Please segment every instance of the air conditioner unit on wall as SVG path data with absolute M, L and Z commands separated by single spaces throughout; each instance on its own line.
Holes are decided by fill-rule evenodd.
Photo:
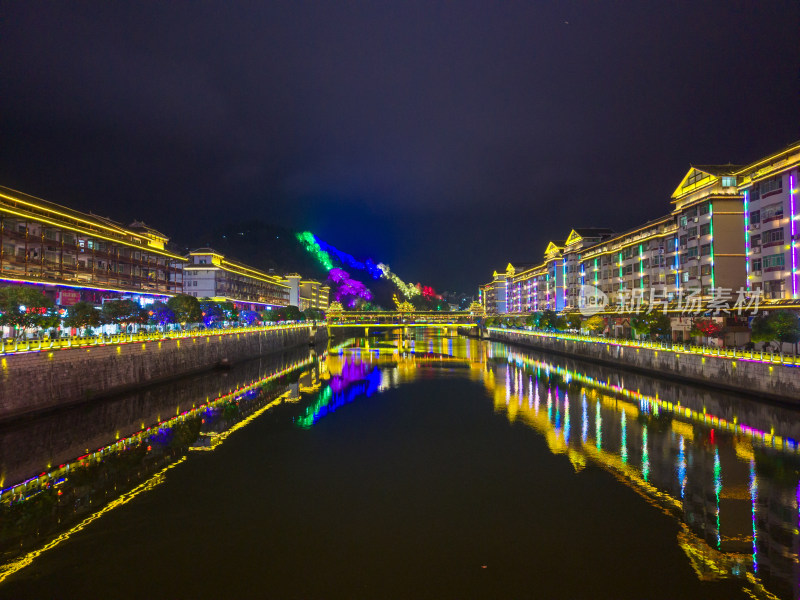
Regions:
M 759 229 L 760 227 L 760 223 L 755 223 L 757 224 L 753 224 L 750 226 L 754 229 Z

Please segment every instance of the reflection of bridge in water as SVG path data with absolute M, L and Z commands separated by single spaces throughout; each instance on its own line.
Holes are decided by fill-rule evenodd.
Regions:
M 352 373 L 356 375 L 336 393 L 322 392 L 307 408 L 301 425 L 307 427 L 349 403 L 421 377 L 430 368 L 461 370 L 473 381 L 482 382 L 494 400 L 495 410 L 541 433 L 552 453 L 565 455 L 577 472 L 591 466 L 603 469 L 661 511 L 677 519 L 681 527 L 676 540 L 701 580 L 737 578 L 755 598 L 800 597 L 800 534 L 798 530 L 800 449 L 796 441 L 800 433 L 795 411 L 739 399 L 735 396 L 614 370 L 607 367 L 510 348 L 502 344 L 443 335 L 434 337 L 359 340 L 330 354 L 327 365 L 332 376 L 340 376 L 345 384 Z

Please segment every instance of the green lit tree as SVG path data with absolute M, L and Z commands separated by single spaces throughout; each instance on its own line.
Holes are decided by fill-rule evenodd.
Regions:
M 324 319 L 324 313 L 322 310 L 315 308 L 309 308 L 304 311 L 306 320 L 319 321 Z
M 219 304 L 224 316 L 224 320 L 230 322 L 239 322 L 239 311 L 231 301 L 227 301 Z
M 776 340 L 782 343 L 797 344 L 800 339 L 800 321 L 797 314 L 792 311 L 786 310 L 780 310 L 770 313 L 769 320 Z
M 577 313 L 571 313 L 566 317 L 567 319 L 568 327 L 571 329 L 580 330 L 582 322 L 581 315 Z
M 635 315 L 630 322 L 632 331 L 639 336 L 646 336 L 652 339 L 660 339 L 671 335 L 671 322 L 669 317 L 661 312 L 655 311 L 651 311 Z
M 770 343 L 775 339 L 775 335 L 768 317 L 764 312 L 758 316 L 754 317 L 750 324 L 752 342 L 759 342 Z
M 59 320 L 53 301 L 42 293 L 42 291 L 31 287 L 21 286 L 9 286 L 0 289 L 0 325 L 12 326 L 16 329 L 22 329 L 34 327 L 47 328 L 57 325 Z
M 125 329 L 130 325 L 145 324 L 149 318 L 148 312 L 137 303 L 131 300 L 112 300 L 104 303 L 101 312 L 101 319 L 103 323 L 116 325 Z
M 202 312 L 199 301 L 196 297 L 183 294 L 179 294 L 172 297 L 167 301 L 167 305 L 174 313 L 176 322 L 184 326 L 188 323 L 198 323 L 202 321 Z
M 544 330 L 557 330 L 559 322 L 559 316 L 555 311 L 547 309 L 541 312 L 538 321 L 538 328 Z M 564 328 L 566 328 L 566 319 L 564 319 Z
M 756 342 L 778 343 L 778 350 L 782 352 L 783 344 L 788 343 L 794 346 L 800 341 L 800 320 L 795 312 L 787 310 L 779 310 L 766 314 L 762 314 L 754 318 L 751 323 L 751 341 Z
M 283 308 L 285 316 L 283 320 L 292 321 L 299 321 L 304 320 L 304 314 L 300 311 L 298 307 L 294 305 L 289 305 Z
M 65 326 L 75 328 L 79 328 L 96 327 L 101 325 L 101 312 L 93 304 L 86 302 L 80 301 L 67 308 L 67 315 L 63 320 Z

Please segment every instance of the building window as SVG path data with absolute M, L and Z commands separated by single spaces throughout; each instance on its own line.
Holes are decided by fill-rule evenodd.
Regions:
M 687 254 L 689 258 L 696 258 L 698 254 L 698 250 L 697 246 L 693 246 L 693 247 L 688 248 Z
M 751 246 L 754 247 L 760 247 L 761 245 L 761 235 L 759 234 L 760 235 L 755 235 L 751 237 Z
M 764 291 L 767 298 L 775 299 L 783 297 L 784 285 L 784 281 L 781 279 L 772 281 L 764 282 Z
M 694 184 L 697 184 L 711 177 L 710 175 L 704 172 L 696 170 L 688 177 L 686 187 L 690 186 Z
M 697 236 L 698 228 L 695 226 L 688 228 L 688 235 L 689 239 L 693 238 Z
M 701 268 L 701 275 L 706 276 L 710 275 L 711 273 L 711 266 L 712 265 L 708 264 L 706 265 L 702 265 Z
M 681 235 L 679 242 L 681 246 L 686 246 L 688 240 L 688 236 L 684 235 L 682 237 Z
M 736 177 L 730 176 L 724 176 L 726 177 L 722 177 L 722 186 L 725 187 L 732 187 L 736 185 Z
M 778 228 L 767 231 L 762 234 L 762 243 L 764 247 L 778 244 L 782 244 L 784 239 L 784 233 L 783 228 Z
M 767 256 L 762 259 L 763 271 L 771 271 L 782 270 L 784 266 L 784 254 L 775 254 L 777 255 Z
M 705 244 L 703 245 L 702 245 L 700 251 L 701 249 L 700 255 L 703 256 L 709 256 L 711 253 L 711 245 L 709 244 Z
M 710 211 L 710 203 L 707 202 L 702 204 L 698 207 L 699 214 L 702 215 L 708 214 Z
M 752 268 L 754 272 L 760 272 L 762 269 L 762 263 L 761 259 L 753 259 L 752 262 Z
M 711 230 L 711 226 L 709 222 L 700 226 L 700 235 L 702 236 L 709 235 Z
M 765 223 L 774 220 L 783 218 L 783 202 L 772 204 L 761 209 L 761 220 Z
M 687 224 L 687 217 L 686 215 L 682 215 L 679 221 L 680 227 L 685 228 Z
M 778 176 L 762 182 L 757 186 L 759 187 L 760 197 L 764 197 L 770 194 L 775 193 L 782 191 L 782 177 Z
M 751 212 L 749 216 L 750 225 L 759 224 L 761 220 L 760 217 L 760 212 L 761 211 L 758 210 Z

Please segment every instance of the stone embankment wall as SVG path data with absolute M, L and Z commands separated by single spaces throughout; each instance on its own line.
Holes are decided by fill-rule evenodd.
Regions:
M 664 350 L 630 347 L 615 344 L 561 339 L 553 337 L 530 335 L 512 330 L 489 329 L 484 335 L 490 339 L 526 346 L 540 350 L 599 362 L 623 368 L 700 384 L 800 405 L 800 368 L 765 362 L 709 356 Z
M 30 418 L 17 419 L 0 425 L 0 482 L 5 481 L 5 485 L 23 480 L 32 474 L 45 471 L 48 464 L 53 466 L 69 462 L 76 457 L 107 445 L 117 438 L 125 438 L 145 428 L 224 395 L 239 387 L 248 385 L 309 358 L 311 350 L 305 345 L 234 363 L 230 370 L 210 370 L 190 376 L 171 380 L 122 393 L 98 402 L 87 402 Z
M 312 340 L 319 344 L 327 340 L 327 332 L 324 328 L 298 327 L 133 343 L 14 354 L 0 357 L 0 421 L 116 394 L 150 384 L 204 371 L 225 362 L 233 363 L 284 349 L 308 344 Z

